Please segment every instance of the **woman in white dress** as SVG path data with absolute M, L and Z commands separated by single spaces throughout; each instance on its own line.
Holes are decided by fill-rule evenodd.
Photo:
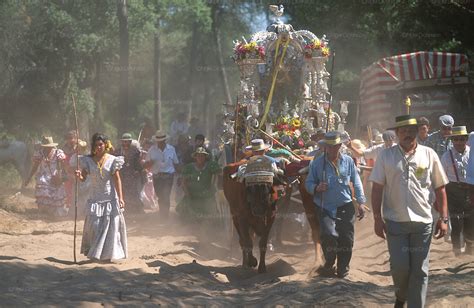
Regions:
M 80 170 L 76 170 L 76 176 L 82 181 L 89 181 L 89 194 L 85 209 L 85 218 L 81 252 L 90 259 L 97 260 L 108 261 L 127 258 L 127 240 L 125 220 L 123 214 L 125 204 L 123 200 L 121 181 L 119 171 L 124 162 L 123 157 L 117 157 L 107 153 L 112 150 L 111 142 L 104 134 L 97 133 L 93 135 L 91 145 L 91 155 L 80 157 Z

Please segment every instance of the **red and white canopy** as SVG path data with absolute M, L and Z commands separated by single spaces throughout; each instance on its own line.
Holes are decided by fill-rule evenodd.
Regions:
M 395 116 L 392 109 L 390 102 L 386 100 L 388 91 L 396 90 L 396 86 L 405 81 L 444 78 L 459 76 L 461 72 L 467 72 L 468 68 L 468 59 L 466 55 L 453 53 L 441 52 L 415 52 L 413 53 L 400 55 L 384 58 L 374 63 L 362 71 L 361 77 L 360 96 L 361 100 L 360 111 L 360 124 L 379 124 L 392 122 Z M 411 113 L 416 116 L 426 115 L 427 112 L 445 111 L 449 103 L 449 95 L 442 91 L 431 96 L 429 104 L 418 105 L 414 104 L 411 109 Z

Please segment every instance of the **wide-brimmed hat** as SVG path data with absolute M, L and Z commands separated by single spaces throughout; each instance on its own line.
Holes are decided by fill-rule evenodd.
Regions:
M 383 137 L 382 134 L 377 134 L 374 139 L 373 143 L 377 145 L 377 144 L 381 144 L 384 143 Z
M 43 136 L 40 145 L 43 147 L 55 147 L 59 144 L 53 142 L 53 137 L 49 136 Z
M 342 144 L 341 134 L 339 132 L 335 131 L 330 131 L 325 134 L 324 139 L 323 139 L 318 142 L 320 145 L 327 146 L 333 146 L 337 145 Z
M 133 139 L 131 134 L 129 133 L 124 133 L 121 138 L 120 140 L 123 141 L 132 141 Z
M 468 134 L 466 126 L 454 126 L 456 127 L 452 127 L 452 133 L 447 137 L 464 136 L 469 136 L 469 132 Z
M 160 130 L 156 131 L 155 136 L 154 136 L 157 142 L 158 141 L 164 141 L 168 139 L 168 135 L 163 131 Z
M 195 158 L 196 155 L 200 154 L 207 155 L 205 156 L 209 155 L 209 154 L 204 147 L 197 147 L 195 151 L 192 154 L 192 158 Z
M 246 150 L 259 151 L 267 149 L 270 147 L 267 143 L 266 145 L 263 139 L 254 139 L 251 141 L 251 145 L 250 145 L 245 148 Z
M 354 148 L 360 150 L 360 151 L 364 151 L 366 148 L 366 147 L 362 142 L 360 139 L 354 139 L 350 141 L 352 142 L 351 143 Z
M 417 120 L 414 116 L 410 115 L 403 115 L 401 116 L 397 116 L 395 119 L 395 125 L 392 127 L 386 129 L 389 130 L 394 130 L 397 128 L 405 126 L 410 126 L 415 125 L 413 126 L 418 126 Z

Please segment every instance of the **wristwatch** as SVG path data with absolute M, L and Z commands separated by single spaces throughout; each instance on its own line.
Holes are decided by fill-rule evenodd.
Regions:
M 449 217 L 439 217 L 439 221 L 441 221 L 445 224 L 448 224 L 449 222 Z

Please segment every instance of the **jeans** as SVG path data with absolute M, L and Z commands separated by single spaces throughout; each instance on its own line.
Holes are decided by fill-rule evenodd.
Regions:
M 429 264 L 429 253 L 432 235 L 432 224 L 416 222 L 397 222 L 386 220 L 387 240 L 390 257 L 390 267 L 395 289 L 396 298 L 400 301 L 407 302 L 407 307 L 424 307 L 427 293 Z
M 170 200 L 171 192 L 173 184 L 174 174 L 164 173 L 159 173 L 153 176 L 153 182 L 154 188 L 158 201 L 160 216 L 167 218 L 169 215 L 170 204 Z
M 317 207 L 316 208 L 320 218 L 320 234 L 321 244 L 325 259 L 326 260 L 325 267 L 329 268 L 333 267 L 337 260 L 337 272 L 340 274 L 346 273 L 349 269 L 349 265 L 352 255 L 352 251 L 354 240 L 355 209 L 353 203 L 349 202 L 337 208 L 337 212 L 335 218 L 327 211 Z

